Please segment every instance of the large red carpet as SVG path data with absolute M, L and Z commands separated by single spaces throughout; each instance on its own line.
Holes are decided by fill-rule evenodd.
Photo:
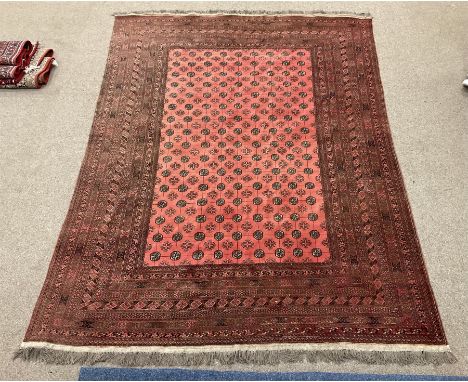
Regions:
M 87 151 L 71 206 L 19 356 L 56 362 L 84 362 L 111 361 L 127 364 L 206 364 L 214 362 L 267 362 L 358 359 L 369 362 L 443 362 L 452 360 L 430 286 L 392 142 L 385 109 L 370 18 L 362 17 L 134 15 L 116 18 L 107 66 Z

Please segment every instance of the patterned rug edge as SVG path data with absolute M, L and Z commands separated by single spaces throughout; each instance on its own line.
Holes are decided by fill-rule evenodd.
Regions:
M 435 365 L 458 362 L 448 345 L 368 344 L 338 343 L 305 344 L 234 345 L 198 346 L 135 346 L 123 347 L 101 346 L 71 346 L 42 342 L 23 342 L 20 349 L 16 353 L 14 358 L 31 361 L 36 361 L 57 364 L 83 364 L 92 365 L 103 362 L 125 366 L 206 366 L 218 364 L 248 364 L 265 365 L 283 363 L 292 363 L 304 361 L 309 363 L 322 362 L 338 363 L 353 360 L 368 364 L 398 364 L 402 365 L 415 364 L 421 365 L 430 364 Z

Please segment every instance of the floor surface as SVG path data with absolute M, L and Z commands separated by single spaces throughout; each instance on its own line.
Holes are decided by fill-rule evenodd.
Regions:
M 234 366 L 229 369 L 268 371 L 318 371 L 341 372 L 468 375 L 468 268 L 466 188 L 467 166 L 468 93 L 460 85 L 468 71 L 468 3 L 371 3 L 282 2 L 138 3 L 2 3 L 0 7 L 0 39 L 37 39 L 55 49 L 59 67 L 52 75 L 49 85 L 40 90 L 0 91 L 0 277 L 2 284 L 0 291 L 0 379 L 77 379 L 79 365 L 61 366 L 12 361 L 12 357 L 21 342 L 46 273 L 53 250 L 70 201 L 85 149 L 104 70 L 113 22 L 112 12 L 162 9 L 205 10 L 332 11 L 370 12 L 374 18 L 374 30 L 390 123 L 397 153 L 405 180 L 428 270 L 450 345 L 460 361 L 455 365 L 427 366 L 368 365 L 351 362 L 342 364 L 282 365 L 266 367 Z

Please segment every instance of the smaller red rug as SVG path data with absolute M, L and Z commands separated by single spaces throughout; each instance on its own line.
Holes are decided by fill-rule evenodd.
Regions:
M 52 49 L 43 47 L 37 42 L 31 51 L 31 55 L 29 64 L 24 70 L 18 66 L 14 67 L 8 66 L 0 66 L 0 89 L 12 89 L 23 88 L 38 89 L 47 84 L 53 67 L 56 63 L 55 59 L 53 56 L 54 52 Z M 8 68 L 15 68 L 16 72 L 8 77 Z M 3 75 L 4 79 L 2 81 L 2 72 L 7 73 Z
M 0 65 L 19 66 L 23 68 L 27 66 L 31 57 L 31 54 L 33 50 L 33 46 L 30 41 L 26 40 L 21 41 L 0 41 Z

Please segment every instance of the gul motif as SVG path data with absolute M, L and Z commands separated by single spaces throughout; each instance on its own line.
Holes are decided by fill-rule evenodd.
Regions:
M 314 113 L 311 60 L 309 52 L 305 50 L 196 50 L 175 49 L 170 51 L 158 166 L 144 262 L 149 266 L 282 262 L 326 262 L 330 256 L 327 240 Z

